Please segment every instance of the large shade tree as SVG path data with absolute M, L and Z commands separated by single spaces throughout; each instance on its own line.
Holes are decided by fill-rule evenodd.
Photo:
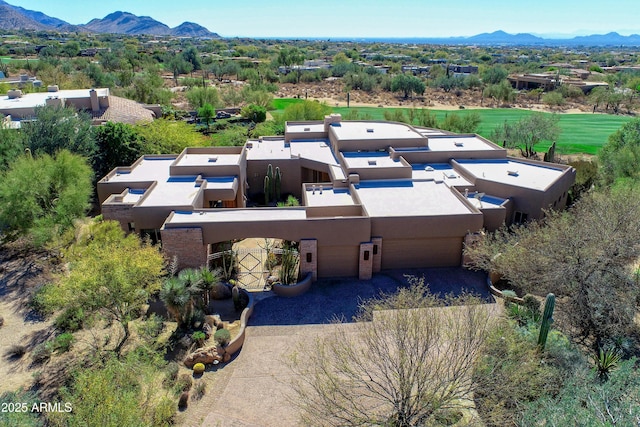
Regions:
M 302 410 L 304 425 L 341 426 L 360 426 L 365 425 L 404 426 L 427 425 L 437 417 L 458 410 L 469 402 L 473 389 L 472 372 L 488 332 L 489 316 L 487 308 L 468 297 L 446 302 L 466 304 L 453 307 L 440 307 L 446 303 L 430 294 L 422 279 L 413 278 L 411 287 L 396 294 L 384 296 L 365 303 L 354 324 L 337 324 L 331 334 L 318 338 L 308 345 L 302 345 L 292 357 L 291 366 L 296 375 L 293 386 L 295 393 L 293 400 Z

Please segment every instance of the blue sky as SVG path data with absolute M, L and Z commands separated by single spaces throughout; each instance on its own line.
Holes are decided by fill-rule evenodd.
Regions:
M 640 32 L 640 15 L 636 0 L 614 0 L 606 2 L 590 0 L 535 0 L 531 1 L 511 0 L 328 0 L 191 0 L 183 2 L 172 0 L 143 1 L 139 0 L 6 0 L 10 4 L 42 12 L 74 24 L 83 24 L 94 18 L 101 18 L 112 12 L 120 10 L 151 17 L 173 27 L 185 21 L 195 22 L 223 36 L 274 37 L 351 37 L 435 37 L 468 36 L 500 29 L 510 33 L 526 32 L 541 35 L 578 35 L 616 31 L 624 35 Z

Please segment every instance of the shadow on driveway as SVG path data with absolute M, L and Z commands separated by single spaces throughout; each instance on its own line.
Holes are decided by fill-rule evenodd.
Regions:
M 454 268 L 441 268 L 388 270 L 374 276 L 371 280 L 361 281 L 355 278 L 341 278 L 321 279 L 314 283 L 309 291 L 303 295 L 291 299 L 277 296 L 266 298 L 256 303 L 254 312 L 249 320 L 249 326 L 283 325 L 324 324 L 330 323 L 336 317 L 350 322 L 358 310 L 358 305 L 362 301 L 384 293 L 394 293 L 400 288 L 409 286 L 405 275 L 423 276 L 432 293 L 442 295 L 450 293 L 458 295 L 464 291 L 469 292 L 488 301 L 494 302 L 486 285 L 486 273 L 471 271 L 458 267 Z

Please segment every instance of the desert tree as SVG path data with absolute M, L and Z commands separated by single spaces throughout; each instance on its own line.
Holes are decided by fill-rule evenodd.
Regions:
M 160 279 L 164 272 L 164 260 L 158 249 L 145 243 L 135 234 L 125 235 L 117 221 L 97 221 L 86 226 L 76 229 L 73 243 L 65 253 L 65 257 L 70 263 L 69 272 L 61 276 L 57 282 L 45 286 L 37 297 L 38 302 L 48 311 L 70 307 L 82 307 L 85 313 L 95 314 L 109 321 L 119 323 L 123 332 L 113 348 L 118 356 L 130 336 L 130 322 L 139 316 L 142 306 L 147 303 L 149 296 L 160 288 Z
M 530 293 L 541 295 L 551 292 L 560 297 L 567 297 L 561 313 L 567 320 L 573 335 L 591 344 L 596 352 L 620 338 L 631 336 L 640 290 L 631 264 L 640 257 L 640 246 L 637 235 L 640 225 L 640 199 L 637 188 L 623 187 L 603 192 L 593 192 L 583 196 L 568 212 L 549 212 L 544 220 L 509 230 L 503 229 L 487 235 L 475 244 L 464 249 L 476 268 L 499 273 L 506 280 Z
M 634 119 L 624 125 L 617 131 L 610 136 L 607 143 L 603 146 L 598 156 L 601 166 L 601 174 L 606 184 L 611 184 L 618 179 L 627 179 L 634 181 L 640 179 L 640 119 Z
M 405 426 L 424 425 L 440 415 L 460 410 L 468 402 L 473 390 L 472 372 L 487 336 L 489 311 L 475 299 L 467 296 L 445 302 L 437 299 L 424 284 L 424 278 L 410 278 L 411 286 L 394 295 L 384 295 L 364 303 L 353 324 L 337 323 L 332 332 L 298 348 L 291 358 L 290 365 L 295 375 L 293 382 L 294 395 L 293 402 L 300 407 L 304 424 L 330 426 L 366 425 Z M 442 307 L 445 303 L 465 305 Z
M 404 74 L 398 74 L 392 79 L 391 84 L 391 92 L 402 92 L 405 100 L 413 93 L 415 93 L 419 95 L 423 94 L 426 88 L 425 83 L 418 77 L 410 75 Z
M 536 145 L 542 141 L 551 141 L 556 140 L 560 132 L 558 124 L 558 116 L 540 113 L 534 113 L 521 119 L 514 123 L 505 122 L 502 126 L 498 126 L 492 133 L 492 139 L 495 141 L 503 141 L 507 148 L 519 148 L 523 157 L 530 158 L 536 155 L 534 149 Z

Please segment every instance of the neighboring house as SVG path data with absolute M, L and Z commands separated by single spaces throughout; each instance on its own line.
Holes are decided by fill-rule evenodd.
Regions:
M 95 89 L 59 90 L 55 84 L 47 87 L 47 92 L 39 92 L 23 94 L 21 90 L 10 90 L 6 95 L 0 96 L 0 114 L 11 116 L 13 120 L 29 120 L 34 117 L 36 108 L 48 105 L 71 106 L 79 110 L 85 111 L 91 114 L 93 124 L 98 125 L 108 121 L 112 121 L 133 124 L 141 122 L 148 122 L 161 115 L 161 109 L 159 105 L 143 105 L 131 100 L 110 95 L 109 88 Z
M 575 170 L 569 166 L 508 157 L 506 150 L 477 135 L 458 135 L 399 123 L 364 121 L 342 121 L 341 116 L 333 114 L 320 121 L 286 123 L 285 136 L 250 140 L 242 147 L 187 148 L 181 154 L 144 156 L 130 166 L 116 168 L 98 182 L 98 194 L 104 218 L 117 220 L 125 230 L 150 234 L 161 239 L 164 252 L 170 257 L 177 256 L 181 267 L 195 267 L 205 264 L 216 243 L 245 238 L 279 238 L 300 242 L 301 273 L 312 272 L 314 277 L 355 276 L 366 279 L 381 269 L 461 265 L 463 244 L 481 229 L 494 230 L 502 225 L 543 217 L 545 209 L 564 209 L 567 199 L 567 193 L 575 178 Z M 247 200 L 263 200 L 263 185 L 269 164 L 282 172 L 281 194 L 292 194 L 303 202 L 301 207 L 247 207 Z

